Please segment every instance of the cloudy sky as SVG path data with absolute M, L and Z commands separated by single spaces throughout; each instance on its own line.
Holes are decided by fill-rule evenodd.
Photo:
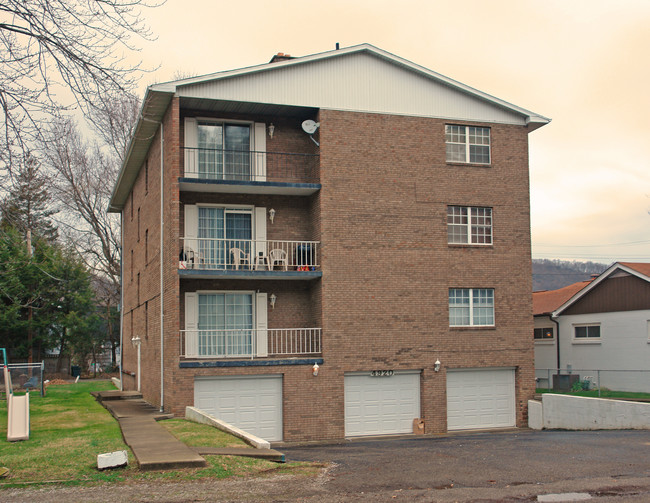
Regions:
M 650 261 L 650 120 L 650 5 L 650 0 L 466 0 L 462 2 L 431 0 L 328 0 L 317 2 L 305 0 L 228 0 L 167 0 L 165 5 L 143 13 L 158 40 L 141 44 L 143 64 L 160 68 L 144 77 L 142 93 L 147 84 L 265 63 L 278 51 L 301 56 L 332 50 L 338 42 L 342 48 L 366 42 L 507 101 L 553 119 L 550 124 L 530 134 L 530 155 L 533 257 L 601 261 Z

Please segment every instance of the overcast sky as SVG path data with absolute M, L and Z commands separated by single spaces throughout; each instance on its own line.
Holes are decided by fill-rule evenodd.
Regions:
M 533 257 L 601 261 L 650 261 L 650 48 L 650 0 L 465 0 L 461 2 L 430 0 L 373 0 L 277 1 L 167 0 L 164 6 L 143 12 L 158 40 L 141 44 L 143 64 L 160 69 L 144 77 L 142 93 L 147 84 L 266 63 L 278 51 L 301 57 L 334 49 L 337 42 L 344 48 L 366 42 L 497 97 L 552 119 L 551 123 L 529 135 L 530 155 Z

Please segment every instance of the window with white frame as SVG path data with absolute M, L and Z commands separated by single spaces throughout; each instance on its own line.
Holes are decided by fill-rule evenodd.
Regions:
M 574 325 L 574 339 L 577 341 L 595 341 L 600 340 L 601 335 L 600 324 L 582 324 L 578 325 Z
M 473 126 L 445 125 L 446 141 L 446 158 L 447 162 L 473 163 L 482 164 L 490 164 L 490 128 Z
M 471 326 L 494 326 L 494 289 L 467 289 L 451 288 L 449 291 L 449 314 L 450 326 L 454 327 Z
M 547 327 L 539 328 L 535 327 L 534 330 L 534 338 L 535 342 L 552 340 L 554 339 L 553 327 Z
M 253 293 L 207 293 L 198 295 L 198 347 L 199 355 L 222 357 L 253 354 Z
M 488 245 L 492 244 L 492 208 L 456 206 L 447 206 L 448 244 L 465 244 Z

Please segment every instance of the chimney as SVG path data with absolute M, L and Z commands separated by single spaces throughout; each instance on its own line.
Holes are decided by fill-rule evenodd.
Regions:
M 273 63 L 294 59 L 290 54 L 287 54 L 280 52 L 278 53 L 272 57 L 269 63 Z

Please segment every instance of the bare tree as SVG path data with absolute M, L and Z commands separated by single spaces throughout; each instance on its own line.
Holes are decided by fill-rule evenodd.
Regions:
M 53 195 L 57 199 L 62 215 L 60 230 L 63 235 L 69 238 L 94 274 L 107 276 L 114 285 L 120 285 L 120 247 L 119 220 L 116 215 L 107 213 L 113 182 L 116 178 L 120 160 L 117 156 L 104 153 L 98 145 L 84 141 L 77 126 L 71 119 L 59 121 L 55 124 L 49 137 L 47 153 L 49 163 L 56 173 L 51 190 Z
M 12 162 L 17 152 L 23 153 L 33 147 L 35 142 L 43 139 L 42 125 L 65 110 L 79 106 L 90 120 L 98 118 L 93 112 L 106 107 L 114 98 L 134 89 L 142 71 L 140 62 L 133 64 L 127 61 L 127 55 L 136 49 L 132 42 L 134 38 L 150 39 L 151 35 L 140 14 L 142 7 L 154 7 L 163 3 L 158 0 L 3 0 L 0 4 L 0 128 L 0 172 L 11 170 Z M 114 138 L 113 143 L 121 146 L 123 139 Z

